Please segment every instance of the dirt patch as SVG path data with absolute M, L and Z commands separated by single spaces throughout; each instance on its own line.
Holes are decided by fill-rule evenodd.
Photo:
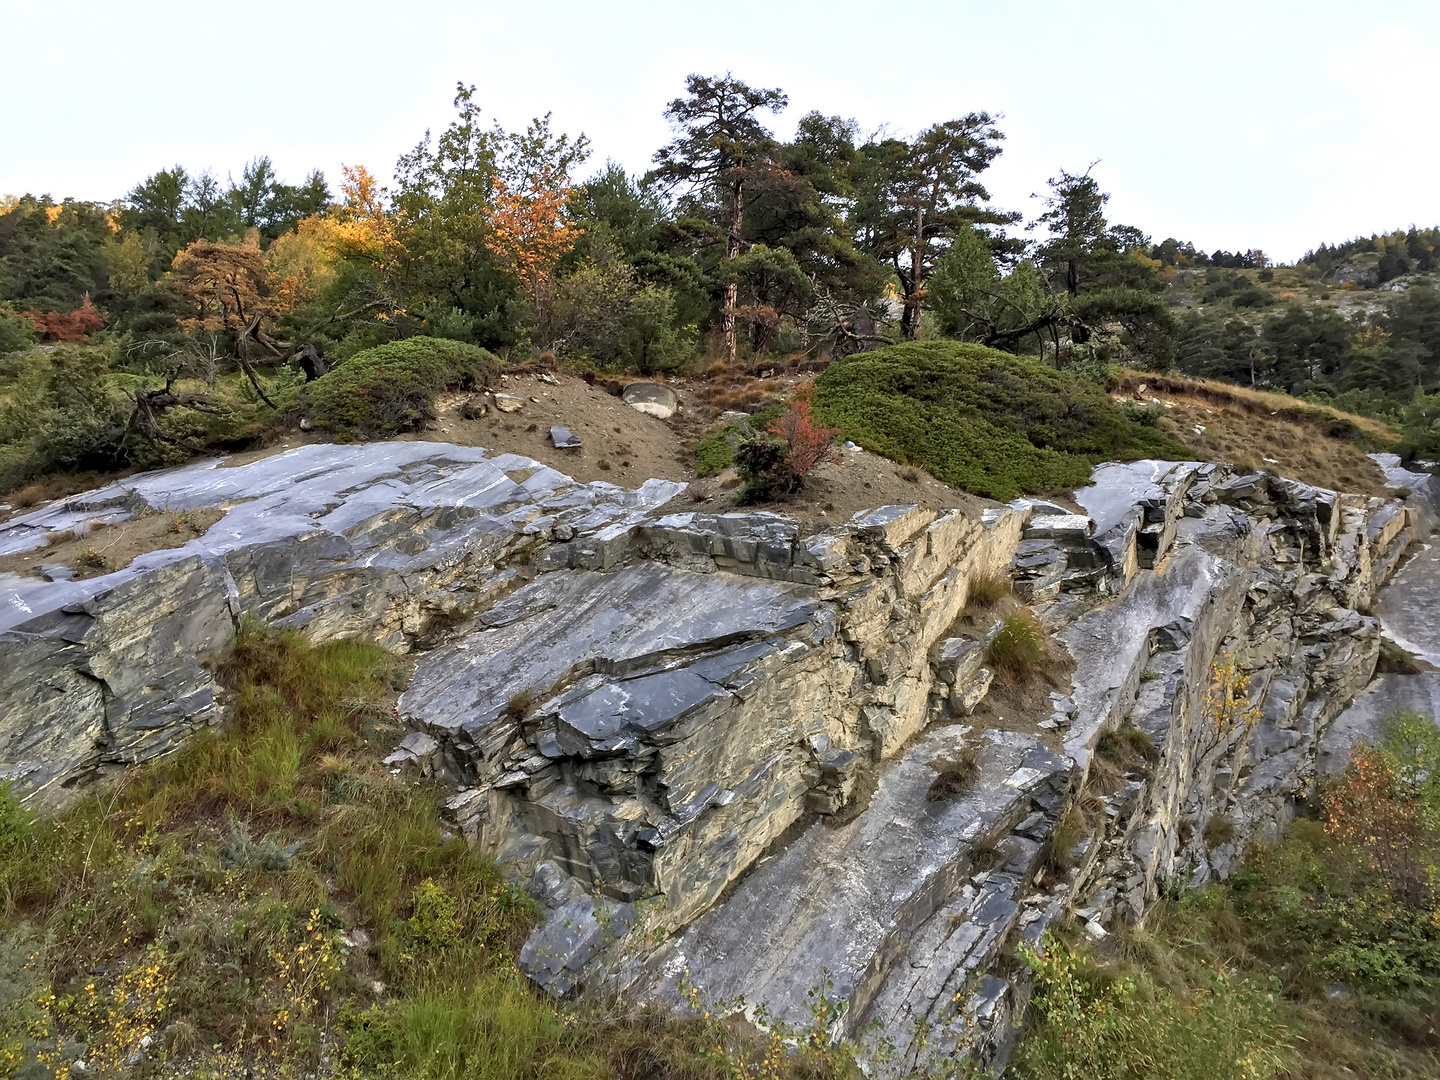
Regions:
M 397 436 L 393 441 L 431 441 L 525 455 L 585 483 L 601 480 L 633 489 L 652 477 L 686 482 L 694 476 L 693 453 L 677 429 L 689 405 L 682 396 L 681 410 L 669 423 L 634 409 L 600 385 L 591 386 L 577 376 L 560 372 L 514 372 L 501 375 L 496 390 L 521 401 L 518 412 L 499 412 L 491 403 L 490 395 L 480 392 L 443 392 L 435 398 L 436 419 L 422 431 Z M 244 465 L 303 445 L 335 441 L 332 432 L 291 432 L 271 445 L 227 456 L 222 467 Z M 580 448 L 558 449 L 549 437 L 552 424 L 565 427 L 582 439 Z
M 682 437 L 668 423 L 629 406 L 605 390 L 566 373 L 550 375 L 502 375 L 498 391 L 520 399 L 521 409 L 507 414 L 491 406 L 475 420 L 465 418 L 467 404 L 475 411 L 487 402 L 486 394 L 444 393 L 436 401 L 437 420 L 424 431 L 401 437 L 406 440 L 439 441 L 525 455 L 586 483 L 601 480 L 632 488 L 652 477 L 687 482 L 693 475 L 693 456 Z M 558 449 L 549 438 L 551 425 L 565 426 L 582 440 L 578 449 Z
M 139 556 L 152 551 L 178 547 L 203 534 L 225 515 L 215 508 L 152 514 L 111 525 L 94 525 L 84 534 L 56 533 L 49 546 L 0 558 L 0 571 L 39 577 L 39 566 L 64 566 L 73 570 L 76 580 L 121 570 Z
M 1392 432 L 1376 421 L 1313 407 L 1282 396 L 1196 380 L 1126 376 L 1117 387 L 1147 406 L 1158 402 L 1165 411 L 1159 426 L 1169 436 L 1188 445 L 1207 460 L 1232 463 L 1249 470 L 1270 472 L 1341 492 L 1394 497 L 1380 468 L 1368 455 L 1372 447 L 1343 434 L 1356 429 L 1382 446 Z M 1332 425 L 1342 434 L 1330 434 Z

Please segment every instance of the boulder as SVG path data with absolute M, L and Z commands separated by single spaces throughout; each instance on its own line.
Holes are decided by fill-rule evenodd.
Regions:
M 666 419 L 673 415 L 678 407 L 678 398 L 675 392 L 670 388 L 654 382 L 635 382 L 627 385 L 621 395 L 623 401 L 633 408 L 661 419 Z

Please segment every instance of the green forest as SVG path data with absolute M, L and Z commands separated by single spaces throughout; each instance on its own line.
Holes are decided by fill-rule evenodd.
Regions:
M 1415 228 L 1315 249 L 1292 266 L 1274 266 L 1261 250 L 1205 252 L 1107 218 L 1107 196 L 1089 168 L 1043 180 L 1034 218 L 995 205 L 983 181 L 1005 143 L 997 118 L 982 112 L 939 121 L 912 136 L 862 133 L 854 120 L 810 112 L 787 141 L 771 129 L 787 95 L 728 77 L 693 76 L 663 111 L 674 132 L 643 175 L 595 160 L 587 137 L 554 132 L 548 115 L 515 132 L 486 121 L 472 87 L 459 85 L 449 125 L 399 158 L 388 180 L 361 164 L 287 184 L 263 155 L 226 180 L 179 165 L 160 169 L 110 204 L 27 194 L 0 202 L 0 486 L 11 488 L 57 472 L 151 467 L 249 444 L 303 412 L 304 387 L 365 349 L 419 336 L 469 343 L 514 364 L 537 360 L 640 375 L 722 363 L 747 370 L 840 357 L 903 340 L 949 338 L 1018 353 L 1103 380 L 1113 365 L 1223 379 L 1327 403 L 1406 427 L 1408 456 L 1434 456 L 1440 380 L 1440 295 L 1430 281 L 1437 230 Z

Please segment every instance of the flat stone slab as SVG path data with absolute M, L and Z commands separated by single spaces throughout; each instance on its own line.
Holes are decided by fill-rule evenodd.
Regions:
M 582 443 L 581 439 L 565 426 L 559 425 L 553 425 L 550 429 L 550 437 L 554 446 L 564 449 L 577 449 L 581 447 Z
M 1129 463 L 1102 463 L 1092 471 L 1092 484 L 1076 491 L 1075 498 L 1094 522 L 1093 534 L 1099 538 L 1124 520 L 1138 504 L 1144 500 L 1164 497 L 1164 485 L 1180 476 L 1196 469 L 1195 463 L 1175 462 L 1159 460 L 1143 460 Z

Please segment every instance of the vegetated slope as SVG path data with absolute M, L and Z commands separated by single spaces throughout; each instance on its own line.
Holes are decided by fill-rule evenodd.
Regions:
M 1141 372 L 1124 372 L 1111 384 L 1114 392 L 1134 395 L 1135 401 L 1163 407 L 1160 431 L 1184 441 L 1205 458 L 1272 472 L 1325 488 L 1371 495 L 1387 495 L 1384 474 L 1369 454 L 1390 447 L 1400 435 L 1382 422 L 1280 394 L 1240 387 L 1223 382 Z
M 1095 382 L 1057 370 L 1037 361 L 970 344 L 936 341 L 900 344 L 843 360 L 829 367 L 816 381 L 816 404 L 821 417 L 859 445 L 890 458 L 925 467 L 935 478 L 1001 501 L 1025 493 L 1059 492 L 1087 484 L 1092 466 L 1103 460 L 1132 460 L 1144 457 L 1192 459 L 1195 453 L 1158 431 L 1150 414 L 1121 407 Z
M 1228 880 L 1155 903 L 1138 926 L 1116 926 L 1116 935 L 1097 947 L 1070 929 L 1058 932 L 1048 957 L 1028 957 L 1038 976 L 1029 1027 L 1008 1074 L 1023 1080 L 1059 1080 L 1064 1077 L 1249 1078 L 1277 1076 L 1322 1080 L 1364 1077 L 1410 1080 L 1440 1075 L 1440 899 L 1435 886 L 1440 848 L 1440 786 L 1432 778 L 1440 761 L 1440 736 L 1431 717 L 1401 711 L 1392 714 L 1376 747 L 1358 746 L 1347 771 L 1318 785 L 1316 818 L 1301 817 L 1273 846 L 1254 845 Z M 1207 832 L 1207 842 L 1218 845 L 1230 837 Z

